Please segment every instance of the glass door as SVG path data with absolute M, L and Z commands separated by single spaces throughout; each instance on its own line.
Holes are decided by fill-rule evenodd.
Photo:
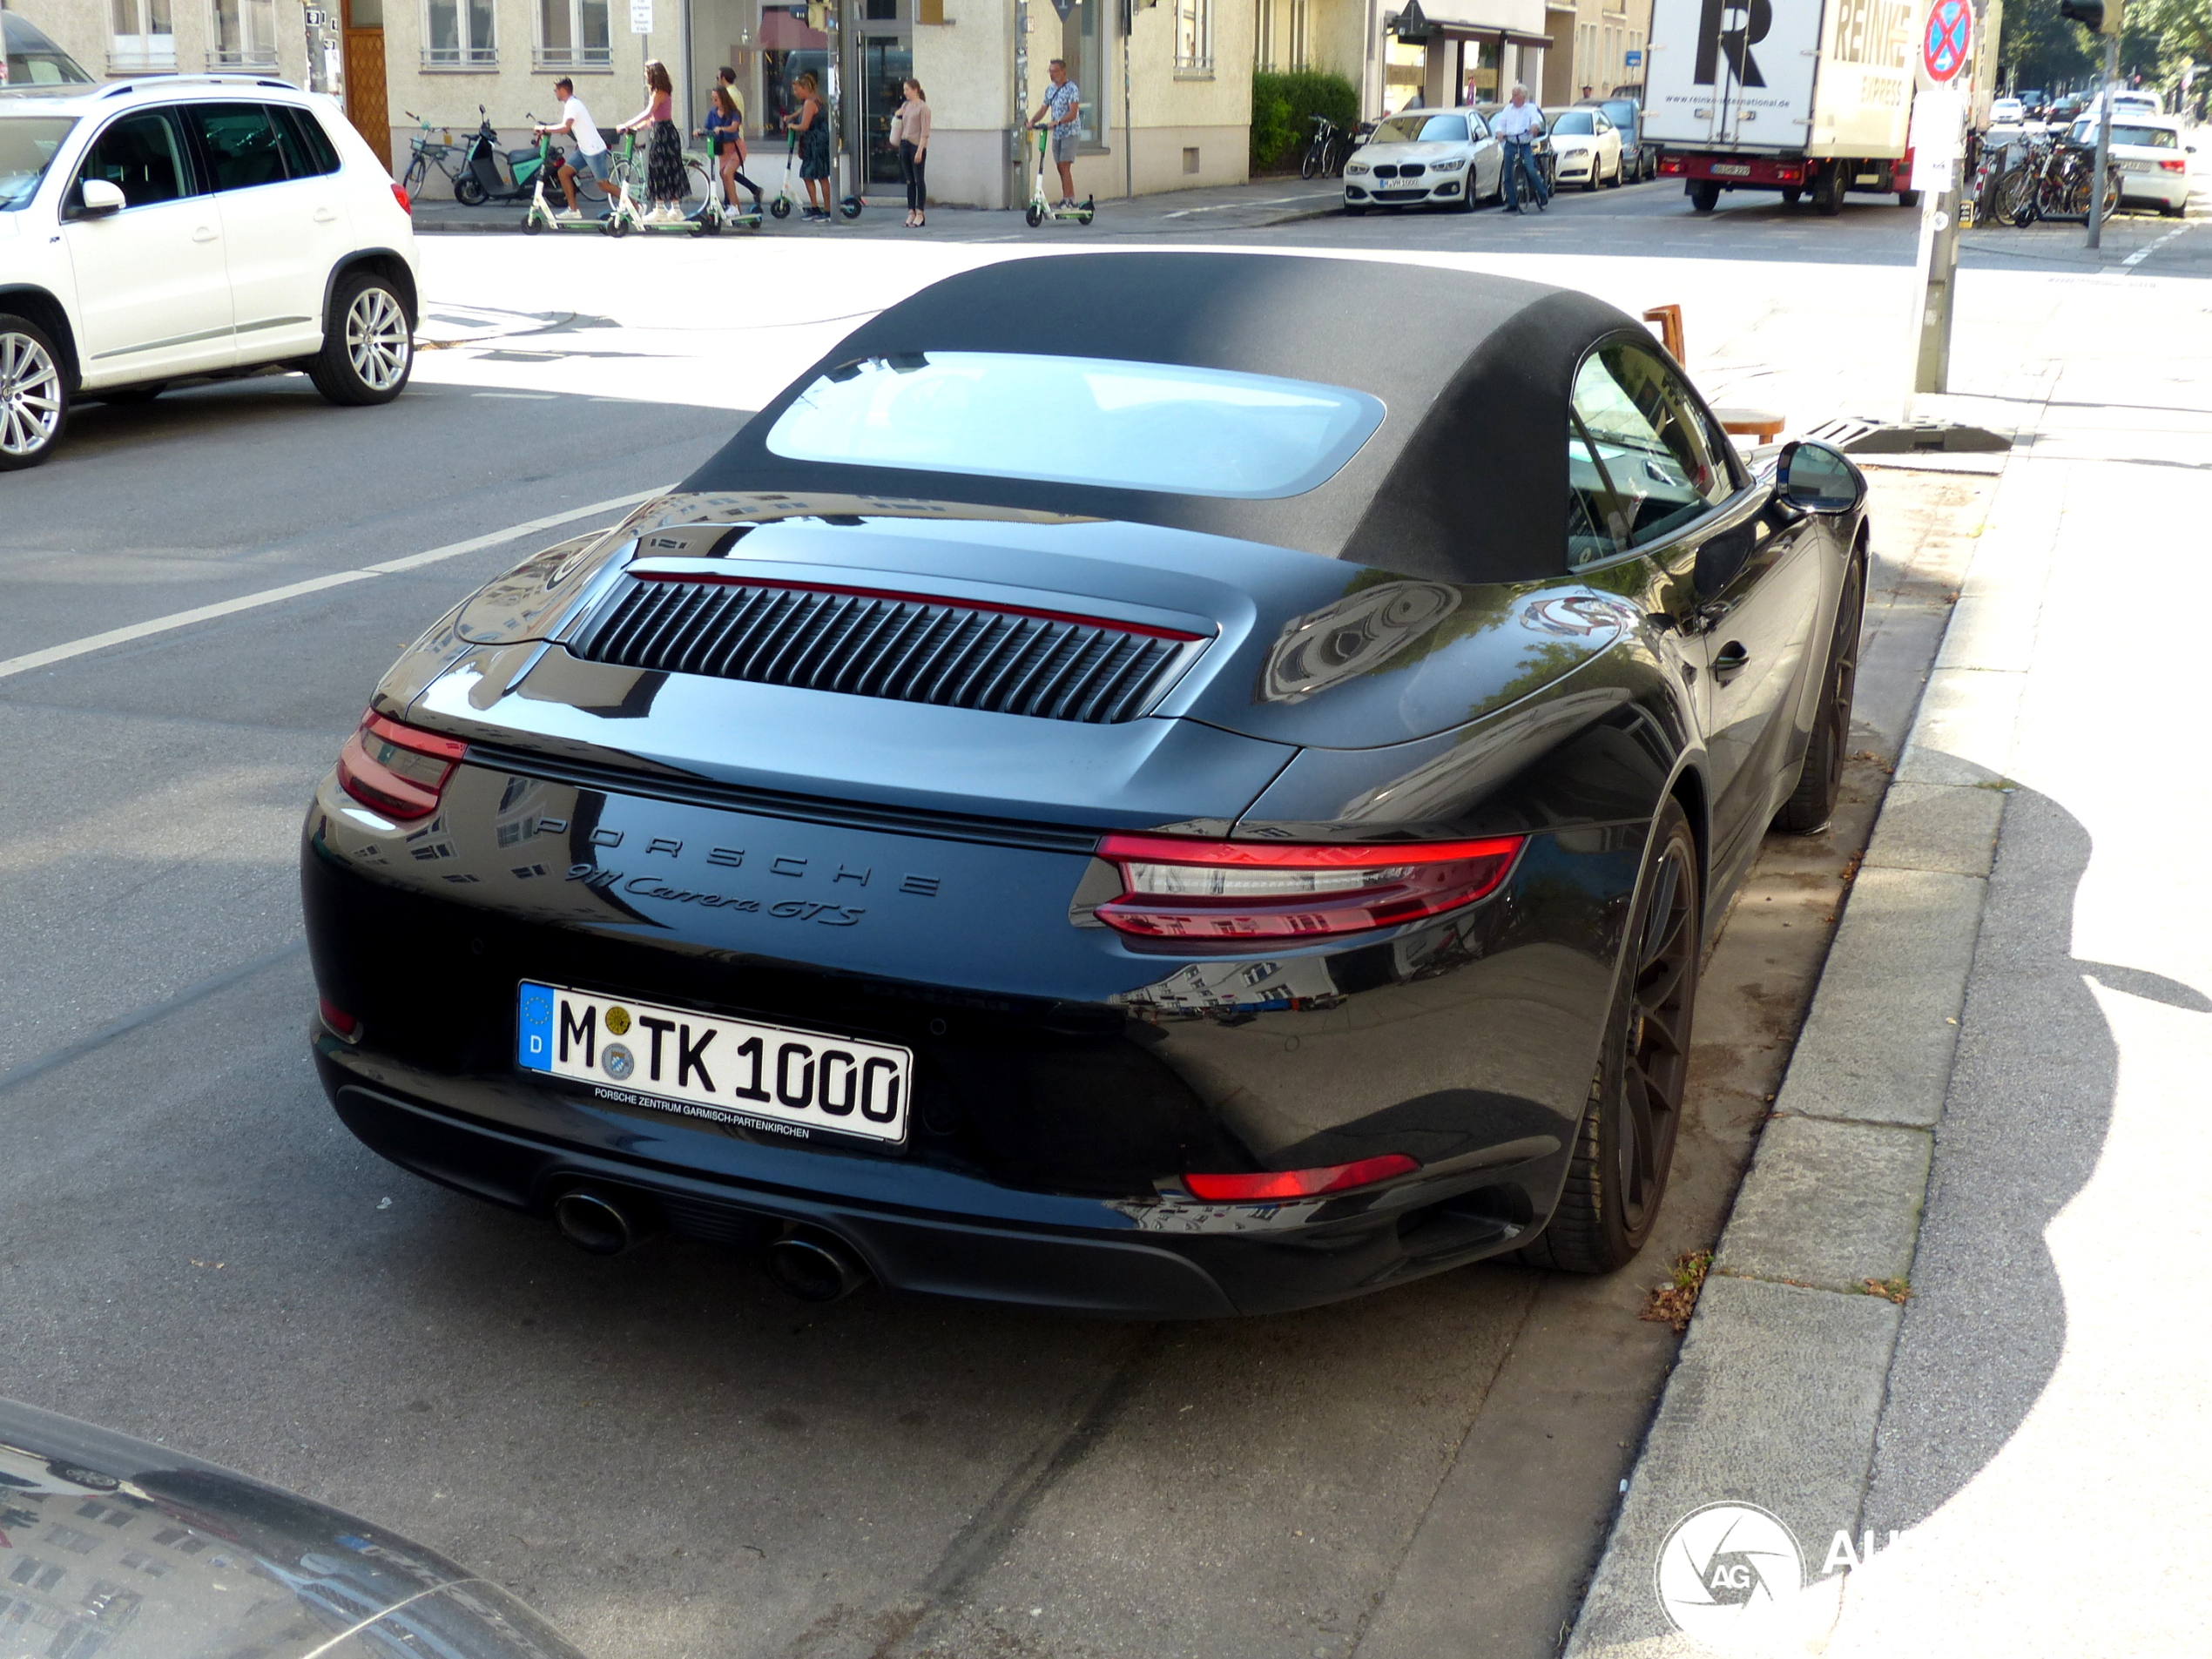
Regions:
M 893 9 L 887 0 L 870 0 L 867 8 L 870 21 L 859 29 L 859 65 L 856 78 L 860 93 L 860 174 L 866 193 L 883 193 L 896 190 L 904 181 L 899 154 L 890 140 L 891 121 L 904 98 L 903 83 L 913 72 L 912 37 L 908 32 L 887 33 L 874 21 L 879 12 L 889 13 Z

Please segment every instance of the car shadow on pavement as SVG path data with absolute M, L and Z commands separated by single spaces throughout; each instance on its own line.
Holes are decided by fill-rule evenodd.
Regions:
M 2069 1323 L 2065 1293 L 2046 1231 L 2089 1180 L 2106 1146 L 2118 1080 L 2118 1044 L 2087 981 L 2176 1008 L 2212 1012 L 2212 997 L 2151 972 L 2075 958 L 2072 952 L 2076 894 L 2093 852 L 2087 830 L 2058 802 L 2022 786 L 2008 798 L 1962 1018 L 1962 1031 L 1936 1145 L 1928 1196 L 1862 1521 L 1878 1534 L 1915 1527 L 1948 1502 L 2006 1449 L 2048 1386 L 2066 1345 Z

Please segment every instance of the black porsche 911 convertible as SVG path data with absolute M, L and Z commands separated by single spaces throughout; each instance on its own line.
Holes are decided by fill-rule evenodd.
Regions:
M 671 496 L 521 563 L 442 618 L 389 671 L 307 816 L 303 896 L 322 1006 L 314 1052 L 338 1113 L 374 1150 L 428 1177 L 554 1220 L 577 1244 L 612 1251 L 653 1230 L 760 1250 L 787 1288 L 826 1298 L 861 1284 L 1155 1318 L 1291 1310 L 1503 1253 L 1581 1272 L 1618 1268 L 1654 1227 L 1677 1133 L 1701 950 L 1767 829 L 1824 825 L 1840 781 L 1865 575 L 1864 481 L 1843 455 L 1804 442 L 1754 477 L 1676 364 L 1628 316 L 1580 293 L 1434 268 L 1289 256 L 1145 252 L 1011 260 L 940 281 L 851 333 Z

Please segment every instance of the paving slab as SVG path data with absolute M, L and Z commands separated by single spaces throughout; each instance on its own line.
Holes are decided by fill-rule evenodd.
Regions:
M 1933 1142 L 1928 1130 L 1784 1116 L 1767 1126 L 1713 1266 L 1715 1272 L 1851 1293 L 1861 1293 L 1868 1281 L 1904 1280 L 1911 1271 Z
M 1898 782 L 1892 786 L 1865 860 L 1866 867 L 1936 872 L 1975 877 L 1988 875 L 2006 797 L 2003 787 Z

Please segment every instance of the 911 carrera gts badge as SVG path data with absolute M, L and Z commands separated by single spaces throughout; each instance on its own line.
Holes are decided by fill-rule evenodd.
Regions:
M 618 1043 L 610 1043 L 600 1050 L 599 1063 L 607 1075 L 617 1081 L 626 1081 L 635 1071 L 635 1058 L 626 1047 Z M 611 1011 L 607 1024 L 611 1030 L 613 1024 Z
M 762 900 L 676 887 L 652 874 L 625 879 L 622 871 L 600 869 L 589 864 L 571 865 L 564 879 L 580 881 L 598 892 L 617 889 L 626 896 L 762 914 L 778 920 L 809 921 L 833 927 L 853 927 L 867 913 L 867 907 L 803 900 Z M 609 1029 L 616 1029 L 611 1023 L 619 1008 L 609 1011 Z

